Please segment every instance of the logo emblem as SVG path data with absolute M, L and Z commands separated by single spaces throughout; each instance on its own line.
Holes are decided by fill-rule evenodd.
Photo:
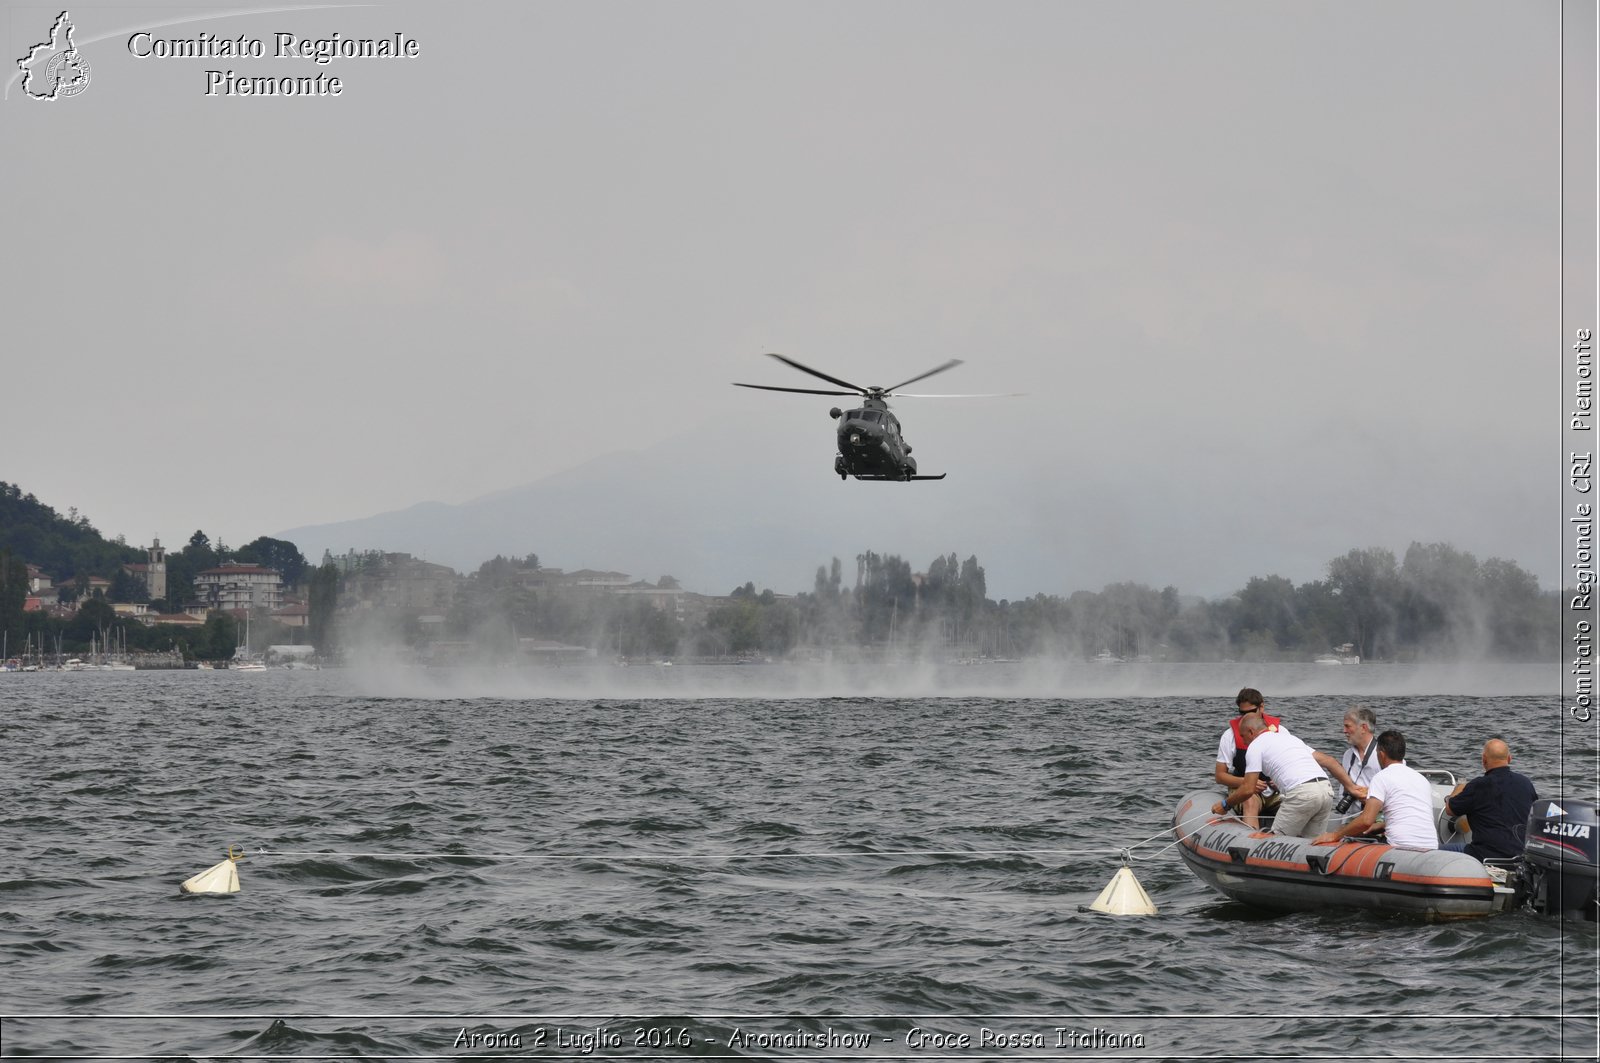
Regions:
M 1590 827 L 1584 824 L 1570 823 L 1546 823 L 1540 833 L 1552 836 L 1577 838 L 1586 840 L 1590 838 Z
M 68 11 L 63 10 L 52 26 L 49 40 L 33 46 L 16 62 L 22 73 L 22 89 L 27 96 L 34 99 L 50 101 L 78 95 L 88 87 L 91 75 L 90 66 L 72 41 L 74 27 Z
M 1565 810 L 1553 802 L 1550 802 L 1546 812 L 1546 817 L 1564 816 L 1567 814 Z

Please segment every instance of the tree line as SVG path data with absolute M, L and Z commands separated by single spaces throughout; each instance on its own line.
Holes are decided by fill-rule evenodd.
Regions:
M 782 657 L 799 652 L 950 657 L 1112 657 L 1125 660 L 1307 660 L 1342 647 L 1366 660 L 1414 661 L 1477 658 L 1524 661 L 1560 658 L 1559 594 L 1541 591 L 1532 574 L 1501 558 L 1484 561 L 1444 543 L 1413 543 L 1401 558 L 1384 548 L 1355 549 L 1327 562 L 1325 578 L 1296 584 L 1281 576 L 1254 577 L 1229 597 L 1206 600 L 1129 581 L 1064 596 L 1040 594 L 1018 601 L 989 599 L 984 568 L 977 557 L 937 556 L 919 573 L 901 556 L 867 551 L 857 556 L 853 573 L 837 558 L 817 569 L 811 590 L 790 596 L 744 584 L 711 605 L 700 621 L 684 625 L 643 598 L 529 590 L 518 574 L 537 569 L 537 560 L 494 559 L 473 575 L 446 618 L 444 637 L 464 640 L 492 656 L 511 656 L 523 636 L 549 639 L 622 656 Z M 395 617 L 386 636 L 418 643 L 426 636 L 404 617 Z
M 854 585 L 845 587 L 839 560 L 818 570 L 812 591 L 791 598 L 746 594 L 712 610 L 703 644 L 728 652 L 787 653 L 796 648 L 868 647 L 897 652 L 938 652 L 963 656 L 1106 656 L 1126 660 L 1306 660 L 1344 646 L 1364 659 L 1401 661 L 1488 658 L 1512 661 L 1555 660 L 1561 656 L 1560 593 L 1540 591 L 1536 577 L 1513 562 L 1493 558 L 1485 561 L 1445 543 L 1412 543 L 1400 558 L 1386 548 L 1354 549 L 1327 562 L 1325 578 L 1297 584 L 1281 576 L 1254 577 L 1232 595 L 1211 600 L 1183 596 L 1173 585 L 1158 589 L 1132 581 L 1063 596 L 1040 594 L 1018 601 L 988 599 L 982 565 L 974 555 L 957 564 L 954 554 L 934 560 L 919 580 L 901 557 L 859 554 Z
M 853 573 L 838 557 L 818 567 L 811 589 L 787 596 L 746 583 L 710 606 L 700 621 L 685 625 L 643 596 L 588 595 L 529 589 L 525 574 L 539 571 L 538 555 L 490 559 L 466 580 L 439 624 L 424 631 L 415 613 L 373 611 L 365 635 L 414 645 L 440 637 L 465 640 L 491 655 L 512 655 L 523 637 L 547 639 L 623 656 L 781 656 L 803 651 L 1008 657 L 1047 656 L 1166 660 L 1304 660 L 1347 644 L 1365 660 L 1453 659 L 1552 660 L 1561 658 L 1560 594 L 1540 591 L 1536 578 L 1511 560 L 1478 558 L 1449 544 L 1418 542 L 1399 555 L 1382 547 L 1356 548 L 1327 562 L 1324 578 L 1298 584 L 1278 575 L 1255 577 L 1230 596 L 1208 600 L 1128 581 L 1064 596 L 1040 594 L 1018 601 L 989 599 L 984 568 L 976 556 L 937 555 L 919 572 L 901 556 L 867 551 L 855 556 Z M 121 565 L 145 560 L 145 551 L 106 540 L 75 510 L 64 517 L 13 485 L 0 483 L 0 627 L 10 646 L 60 638 L 66 650 L 80 649 L 115 619 L 108 605 L 86 601 L 70 622 L 23 612 L 27 578 L 24 558 L 59 577 L 95 574 L 112 579 L 109 601 L 143 601 L 144 581 L 125 577 Z M 331 566 L 312 570 L 293 543 L 262 537 L 234 550 L 196 530 L 182 548 L 167 555 L 168 600 L 149 603 L 154 611 L 172 611 L 195 599 L 195 575 L 228 559 L 271 567 L 308 596 L 310 640 L 325 652 L 355 631 L 337 611 L 347 578 Z M 193 656 L 211 656 L 233 633 L 222 626 L 178 632 L 124 624 L 129 648 L 164 649 L 175 643 Z M 81 582 L 62 588 L 64 601 L 86 592 Z M 267 631 L 258 642 L 291 640 L 287 632 Z M 676 581 L 663 576 L 658 589 L 677 590 Z

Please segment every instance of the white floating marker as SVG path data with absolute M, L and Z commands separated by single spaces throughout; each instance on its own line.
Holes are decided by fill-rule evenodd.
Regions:
M 1130 867 L 1123 865 L 1089 908 L 1095 911 L 1115 915 L 1154 915 L 1158 910 L 1135 876 Z
M 231 894 L 239 892 L 241 888 L 236 866 L 239 855 L 235 854 L 230 845 L 227 859 L 193 876 L 182 883 L 180 888 L 185 892 L 199 894 Z

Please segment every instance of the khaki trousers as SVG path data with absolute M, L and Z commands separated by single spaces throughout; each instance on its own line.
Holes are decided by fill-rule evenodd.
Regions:
M 1272 827 L 1273 833 L 1310 838 L 1315 837 L 1326 831 L 1333 803 L 1331 784 L 1327 778 L 1319 778 L 1304 783 L 1287 792 L 1277 811 Z

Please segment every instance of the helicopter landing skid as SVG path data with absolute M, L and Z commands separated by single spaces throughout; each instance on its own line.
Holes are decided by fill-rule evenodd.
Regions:
M 885 481 L 930 480 L 943 480 L 947 474 L 902 476 L 872 475 L 866 475 L 854 474 L 857 480 Z

